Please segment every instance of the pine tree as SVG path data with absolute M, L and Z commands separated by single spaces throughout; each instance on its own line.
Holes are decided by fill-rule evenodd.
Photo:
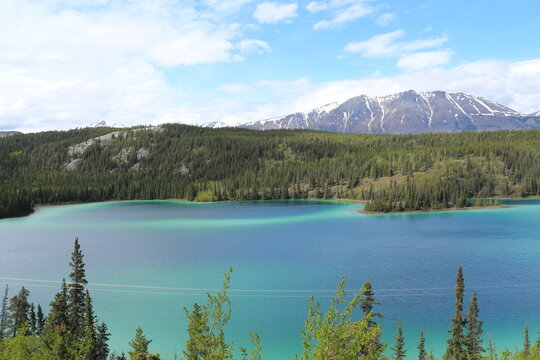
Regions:
M 420 336 L 420 340 L 419 344 L 417 348 L 419 351 L 418 360 L 427 360 L 427 354 L 425 350 L 425 342 L 424 333 L 425 332 L 421 331 Z
M 8 317 L 9 335 L 14 338 L 17 335 L 18 331 L 29 319 L 30 304 L 28 301 L 29 291 L 23 287 L 22 287 L 18 294 L 10 299 L 10 304 L 7 309 L 9 314 Z
M 466 325 L 467 331 L 467 339 L 466 343 L 467 353 L 469 360 L 482 360 L 482 353 L 485 351 L 482 345 L 483 340 L 481 338 L 483 332 L 482 327 L 482 321 L 479 320 L 479 309 L 477 301 L 477 296 L 475 292 L 471 300 L 469 307 L 468 317 L 468 321 Z
M 96 360 L 107 360 L 109 353 L 108 341 L 111 335 L 108 331 L 107 325 L 105 323 L 101 323 L 97 328 L 96 349 Z
M 28 326 L 29 330 L 32 334 L 36 334 L 37 332 L 37 320 L 36 316 L 35 307 L 33 303 L 32 303 L 30 307 L 29 316 L 29 322 Z
M 191 313 L 185 309 L 186 316 L 188 319 L 188 339 L 186 345 L 186 350 L 183 352 L 186 360 L 197 360 L 206 358 L 207 353 L 206 349 L 208 349 L 210 344 L 209 328 L 207 324 L 207 318 L 201 306 L 195 303 Z
M 374 312 L 374 305 L 380 305 L 380 302 L 375 300 L 374 294 L 371 283 L 368 280 L 363 286 L 361 293 L 362 297 L 361 299 L 360 306 L 362 310 L 364 316 L 371 314 L 370 326 L 375 326 L 376 322 L 372 320 L 375 317 L 383 318 L 382 314 Z
M 7 329 L 8 316 L 8 312 L 7 307 L 8 307 L 8 303 L 9 285 L 6 285 L 4 293 L 4 296 L 2 300 L 2 306 L 0 312 L 0 342 L 4 341 L 5 333 Z
M 152 340 L 148 340 L 143 333 L 143 331 L 140 327 L 136 329 L 136 334 L 133 340 L 130 341 L 129 344 L 133 350 L 128 352 L 129 356 L 130 356 L 130 360 L 141 360 L 145 359 L 144 357 L 148 355 L 148 347 Z
M 466 360 L 466 351 L 465 347 L 466 343 L 466 339 L 464 333 L 464 326 L 467 324 L 463 312 L 464 293 L 465 291 L 462 267 L 460 267 L 457 274 L 455 295 L 456 299 L 455 306 L 455 314 L 452 319 L 452 326 L 449 332 L 451 335 L 447 341 L 448 345 L 444 356 L 445 360 Z
M 38 304 L 36 318 L 37 316 L 36 323 L 36 335 L 41 335 L 45 326 L 45 318 L 41 305 Z
M 96 360 L 96 340 L 95 321 L 91 299 L 91 298 L 87 290 L 85 300 L 85 314 L 84 321 L 85 319 L 84 335 L 81 340 L 78 353 L 77 360 Z
M 526 323 L 524 331 L 524 336 L 523 351 L 525 355 L 529 355 L 530 353 L 530 344 L 529 331 L 528 324 Z
M 402 325 L 399 321 L 397 328 L 397 336 L 393 338 L 396 340 L 395 346 L 391 349 L 394 353 L 394 355 L 393 359 L 398 360 L 404 360 L 406 355 Z
M 85 272 L 85 265 L 83 260 L 84 256 L 80 248 L 78 238 L 76 238 L 74 244 L 74 249 L 71 255 L 71 261 L 69 264 L 72 270 L 69 275 L 71 280 L 69 287 L 68 307 L 69 321 L 68 323 L 69 329 L 74 336 L 78 338 L 82 337 L 85 329 L 85 305 L 86 299 L 85 286 L 87 283 Z
M 64 278 L 63 278 L 61 289 L 55 296 L 54 300 L 50 304 L 50 310 L 48 315 L 46 319 L 46 323 L 45 330 L 50 332 L 51 331 L 58 330 L 61 328 L 67 329 L 69 321 L 68 312 L 68 288 Z

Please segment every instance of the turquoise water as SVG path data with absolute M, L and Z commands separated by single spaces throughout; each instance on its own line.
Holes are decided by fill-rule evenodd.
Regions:
M 262 339 L 264 359 L 291 359 L 293 354 L 300 351 L 300 332 L 306 313 L 307 296 L 314 294 L 323 302 L 327 301 L 341 275 L 348 275 L 348 289 L 357 290 L 365 280 L 370 280 L 382 305 L 384 340 L 391 341 L 398 318 L 403 323 L 410 356 L 415 357 L 419 330 L 425 330 L 428 347 L 439 353 L 443 350 L 452 313 L 454 280 L 457 267 L 463 265 L 468 292 L 477 289 L 486 339 L 491 338 L 499 348 L 520 346 L 523 326 L 528 322 L 532 333 L 540 329 L 540 201 L 513 202 L 509 208 L 410 214 L 368 215 L 359 213 L 360 204 L 305 201 L 195 204 L 163 201 L 137 201 L 42 207 L 29 217 L 0 220 L 0 283 L 10 283 L 13 289 L 24 283 L 32 291 L 32 301 L 47 304 L 57 290 L 56 283 L 4 279 L 8 278 L 58 281 L 68 274 L 68 260 L 74 238 L 78 235 L 85 255 L 88 279 L 91 283 L 138 286 L 91 286 L 96 312 L 112 331 L 111 348 L 124 352 L 139 325 L 152 340 L 151 350 L 171 360 L 174 353 L 180 354 L 186 339 L 186 324 L 182 308 L 205 300 L 204 289 L 220 287 L 223 272 L 230 266 L 234 268 L 232 287 L 233 314 L 226 336 L 238 346 L 246 345 L 248 332 L 257 331 Z

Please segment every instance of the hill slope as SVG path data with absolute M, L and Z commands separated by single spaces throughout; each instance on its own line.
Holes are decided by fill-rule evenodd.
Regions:
M 323 198 L 371 199 L 370 209 L 384 211 L 425 210 L 468 206 L 467 198 L 497 196 L 527 196 L 540 194 L 540 131 L 467 132 L 458 134 L 370 135 L 335 134 L 309 131 L 252 131 L 244 129 L 214 129 L 170 124 L 157 127 L 140 127 L 127 129 L 91 128 L 30 134 L 0 139 L 0 217 L 20 215 L 30 212 L 33 204 L 53 204 L 57 203 L 131 199 L 157 199 L 178 198 L 199 201 Z

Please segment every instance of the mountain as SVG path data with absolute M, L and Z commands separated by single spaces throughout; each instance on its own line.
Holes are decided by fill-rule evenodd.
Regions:
M 526 115 L 528 116 L 531 117 L 539 117 L 540 115 L 540 111 L 536 112 Z
M 117 123 L 110 123 L 106 121 L 102 120 L 103 121 L 97 121 L 88 125 L 88 127 L 94 127 L 92 128 L 101 127 L 122 128 L 126 127 L 125 126 Z
M 410 90 L 389 96 L 373 97 L 364 95 L 352 98 L 341 104 L 334 103 L 306 112 L 300 112 L 281 117 L 241 124 L 240 127 L 258 130 L 281 129 L 306 129 L 345 133 L 402 134 L 410 134 L 432 132 L 436 133 L 445 132 L 507 130 L 540 129 L 540 115 L 536 114 L 525 115 L 507 107 L 483 98 L 462 93 L 450 93 L 442 91 L 420 92 Z
M 211 121 L 201 125 L 201 127 L 210 128 L 221 128 L 230 126 L 232 126 L 220 121 Z
M 4 138 L 17 135 L 21 135 L 23 134 L 22 132 L 14 131 L 0 131 L 0 138 Z

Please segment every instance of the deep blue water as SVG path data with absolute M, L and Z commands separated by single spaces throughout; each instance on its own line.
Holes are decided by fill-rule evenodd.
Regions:
M 180 354 L 186 339 L 185 320 L 182 307 L 205 301 L 204 290 L 182 290 L 165 288 L 215 288 L 220 286 L 223 272 L 230 266 L 234 268 L 231 293 L 233 312 L 226 336 L 238 346 L 246 345 L 248 332 L 257 331 L 262 339 L 264 359 L 291 359 L 293 354 L 300 351 L 300 334 L 306 313 L 307 297 L 313 294 L 325 304 L 341 275 L 348 276 L 348 289 L 358 290 L 366 279 L 371 281 L 382 304 L 384 340 L 391 341 L 398 318 L 404 326 L 410 356 L 415 357 L 419 331 L 425 330 L 428 346 L 438 354 L 443 352 L 453 310 L 453 289 L 457 268 L 463 265 L 468 297 L 476 290 L 485 327 L 485 340 L 492 339 L 499 349 L 520 347 L 525 321 L 534 333 L 540 329 L 540 201 L 513 202 L 509 208 L 408 214 L 366 215 L 358 212 L 362 205 L 302 201 L 279 202 L 194 204 L 162 201 L 147 202 L 120 202 L 44 207 L 29 217 L 0 220 L 0 283 L 10 283 L 13 290 L 25 283 L 32 292 L 32 300 L 46 305 L 57 291 L 57 282 L 68 275 L 68 260 L 74 238 L 78 235 L 85 255 L 89 283 L 135 285 L 139 287 L 91 286 L 96 312 L 109 326 L 112 333 L 111 348 L 124 351 L 139 325 L 152 340 L 151 350 L 171 359 L 175 352 Z M 6 278 L 45 280 L 52 282 L 16 280 Z

